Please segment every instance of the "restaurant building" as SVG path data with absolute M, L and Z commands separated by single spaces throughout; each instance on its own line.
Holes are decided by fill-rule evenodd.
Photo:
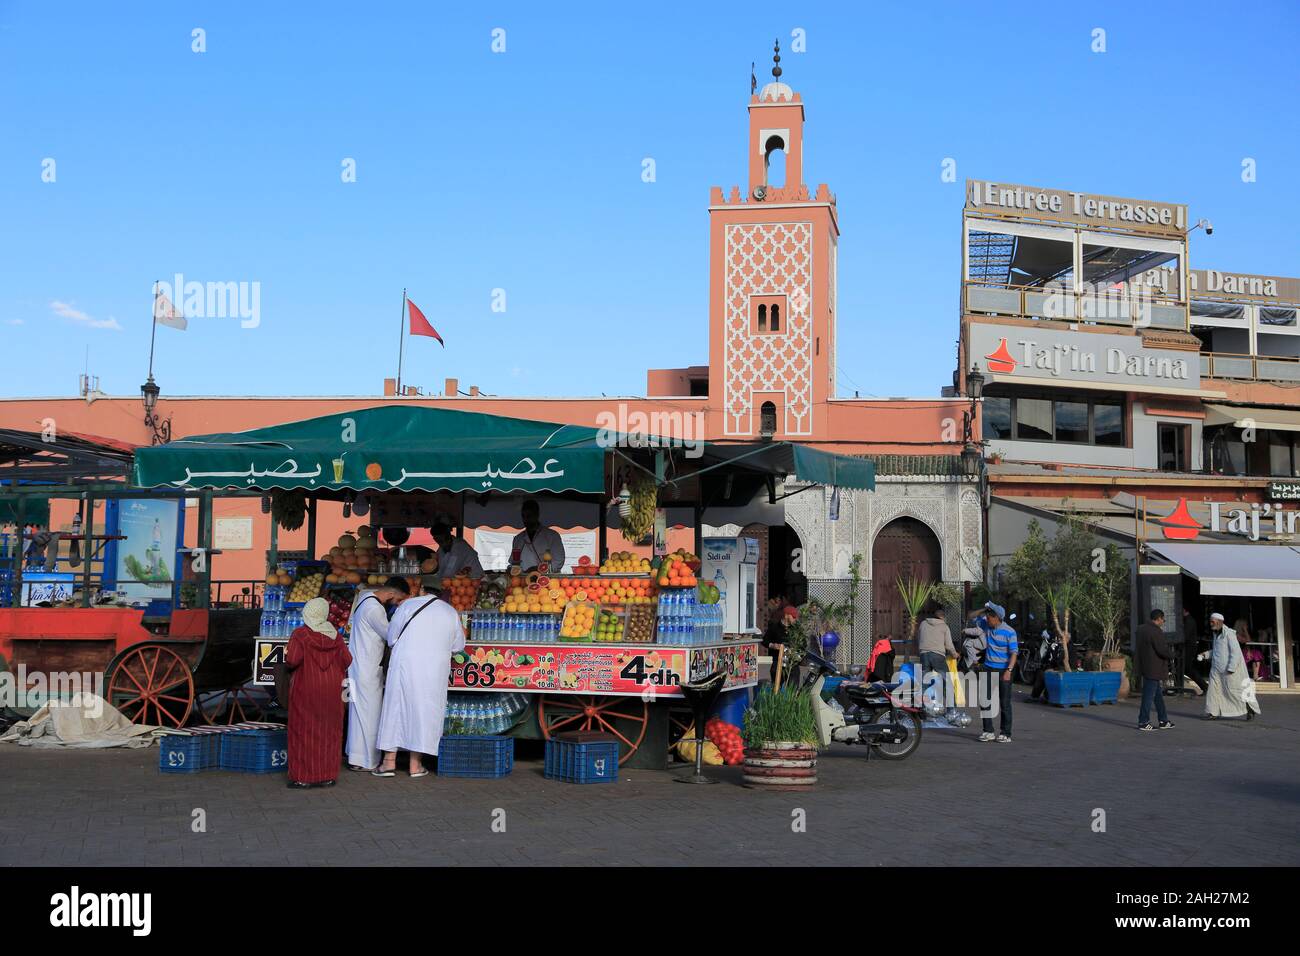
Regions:
M 840 238 L 837 198 L 824 183 L 810 189 L 803 172 L 816 151 L 805 149 L 805 105 L 799 93 L 778 78 L 752 93 L 736 153 L 748 175 L 744 187 L 713 188 L 709 196 L 708 297 L 696 344 L 708 363 L 648 371 L 644 396 L 507 398 L 488 396 L 451 378 L 428 393 L 386 381 L 382 394 L 328 397 L 174 396 L 164 390 L 152 413 L 178 437 L 249 429 L 391 402 L 479 411 L 491 414 L 668 435 L 680 441 L 785 440 L 874 459 L 878 477 L 875 492 L 788 486 L 727 514 L 712 530 L 756 537 L 761 547 L 760 604 L 770 590 L 797 601 L 808 595 L 843 600 L 854 555 L 860 555 L 861 588 L 849 659 L 864 661 L 874 633 L 902 634 L 903 612 L 897 586 L 899 577 L 941 579 L 961 585 L 981 580 L 984 543 L 977 460 L 973 468 L 959 423 L 976 408 L 964 398 L 888 399 L 842 397 L 837 387 L 838 253 Z M 0 427 L 29 429 L 51 420 L 62 430 L 146 444 L 159 438 L 138 397 L 106 397 L 86 388 L 81 395 L 0 400 Z M 222 553 L 213 559 L 216 579 L 260 581 L 271 540 L 257 503 L 219 498 L 215 516 Z M 319 534 L 324 541 L 359 522 L 340 514 L 318 516 Z M 284 533 L 279 549 L 307 548 L 302 534 Z M 73 515 L 56 511 L 52 522 L 65 526 Z M 168 386 L 164 364 L 158 378 Z
M 988 462 L 988 561 L 991 584 L 1026 534 L 1030 519 L 1049 527 L 1074 514 L 1135 558 L 1133 627 L 1155 606 L 1166 610 L 1166 629 L 1177 634 L 1184 606 L 1205 634 L 1212 611 L 1244 626 L 1262 659 L 1257 676 L 1283 690 L 1296 683 L 1295 602 L 1300 596 L 1300 517 L 1290 496 L 1300 497 L 1300 402 L 1294 384 L 1300 380 L 1300 280 L 1190 267 L 1189 236 L 1208 225 L 1179 204 L 971 180 L 967 182 L 962 234 L 961 331 L 953 394 L 970 392 L 973 370 L 982 378 L 982 437 Z

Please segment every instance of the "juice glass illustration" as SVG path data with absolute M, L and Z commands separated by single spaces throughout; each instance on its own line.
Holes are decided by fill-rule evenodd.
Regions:
M 333 470 L 333 479 L 335 483 L 339 483 L 343 481 L 344 460 L 341 456 L 332 460 Z

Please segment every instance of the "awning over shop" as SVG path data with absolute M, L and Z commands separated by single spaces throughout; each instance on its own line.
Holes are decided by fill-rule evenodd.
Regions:
M 1249 597 L 1300 597 L 1300 550 L 1289 546 L 1200 543 L 1175 544 L 1163 543 L 1152 547 L 1156 552 L 1176 564 L 1199 581 L 1202 594 Z
M 1270 408 L 1237 406 L 1207 403 L 1204 425 L 1209 426 L 1229 424 L 1239 427 L 1251 427 L 1262 430 L 1300 431 L 1300 411 Z
M 391 405 L 353 411 L 240 432 L 197 436 L 138 451 L 135 463 L 135 483 L 144 487 L 294 489 L 317 491 L 366 490 L 504 492 L 534 491 L 598 493 L 605 491 L 605 453 L 598 429 L 436 408 Z
M 708 506 L 746 505 L 753 495 L 750 484 L 781 476 L 808 483 L 873 490 L 875 470 L 871 462 L 783 442 L 738 445 L 705 443 L 693 448 L 674 447 L 670 439 L 635 440 L 601 429 L 439 408 L 389 404 L 247 431 L 191 437 L 136 451 L 134 481 L 139 486 L 184 489 L 299 489 L 337 495 L 345 491 L 418 491 L 603 494 L 606 490 L 606 456 L 612 452 L 648 457 L 634 449 L 667 449 L 677 460 L 667 480 L 722 477 L 727 470 L 748 474 L 749 482 L 738 481 L 723 495 L 699 496 Z

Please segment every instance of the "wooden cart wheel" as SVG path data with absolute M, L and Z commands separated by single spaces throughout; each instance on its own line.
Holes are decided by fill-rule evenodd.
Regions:
M 242 722 L 262 720 L 265 715 L 265 710 L 261 703 L 253 696 L 245 685 L 241 684 L 227 689 L 200 695 L 197 701 L 199 714 L 208 725 L 231 725 Z
M 178 728 L 186 723 L 193 707 L 195 691 L 191 669 L 181 656 L 167 646 L 146 644 L 128 650 L 117 660 L 106 680 L 108 702 L 134 723 L 156 725 Z
M 644 738 L 649 721 L 649 705 L 638 698 L 629 697 L 570 695 L 545 695 L 538 702 L 538 720 L 544 739 L 549 739 L 556 733 L 571 731 L 598 731 L 614 735 L 619 741 L 619 765 L 625 763 L 638 748 Z

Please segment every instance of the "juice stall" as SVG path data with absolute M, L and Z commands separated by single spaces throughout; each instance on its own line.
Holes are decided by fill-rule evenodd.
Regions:
M 253 669 L 264 683 L 303 600 L 320 595 L 331 599 L 332 618 L 345 629 L 354 594 L 396 573 L 439 593 L 461 612 L 468 645 L 452 662 L 450 688 L 461 701 L 450 716 L 496 732 L 546 738 L 559 730 L 596 729 L 618 737 L 621 761 L 657 767 L 665 760 L 685 682 L 722 670 L 730 691 L 757 684 L 759 646 L 756 630 L 729 628 L 722 594 L 699 576 L 701 532 L 712 511 L 742 506 L 761 494 L 779 502 L 787 478 L 803 489 L 829 483 L 870 489 L 873 479 L 870 463 L 784 443 L 682 446 L 671 439 L 437 408 L 387 405 L 243 432 L 194 437 L 137 452 L 133 479 L 139 487 L 192 494 L 233 492 L 266 495 L 273 520 L 313 521 L 320 502 L 336 502 L 359 522 L 356 531 L 292 564 L 270 557 Z M 580 524 L 594 532 L 593 554 L 522 556 L 518 548 L 484 562 L 484 570 L 438 577 L 436 557 L 406 544 L 413 532 L 444 522 L 464 536 L 495 510 L 517 513 L 523 500 L 535 501 L 548 520 L 568 528 Z M 669 551 L 663 543 L 663 513 L 667 507 L 691 514 L 696 546 Z M 616 528 L 627 545 L 610 551 L 608 534 Z

